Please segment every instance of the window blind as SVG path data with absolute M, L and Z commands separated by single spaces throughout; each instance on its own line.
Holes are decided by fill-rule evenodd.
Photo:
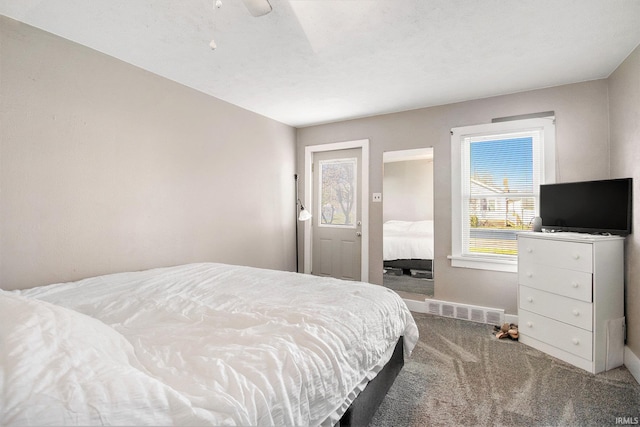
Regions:
M 463 254 L 469 256 L 477 255 L 501 257 L 512 257 L 517 255 L 516 231 L 531 230 L 533 218 L 537 215 L 539 186 L 541 178 L 541 129 L 512 133 L 468 136 L 462 139 L 462 225 Z

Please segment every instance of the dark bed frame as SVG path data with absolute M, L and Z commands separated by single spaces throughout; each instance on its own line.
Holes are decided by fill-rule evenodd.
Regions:
M 384 267 L 391 268 L 399 268 L 405 270 L 411 270 L 409 269 L 428 271 L 433 271 L 433 260 L 429 259 L 398 259 L 396 260 L 385 260 L 383 263 Z
M 388 261 L 384 261 L 383 264 L 384 268 L 398 268 L 402 270 L 404 274 L 409 274 L 411 270 L 418 270 L 430 273 L 431 278 L 433 278 L 433 259 L 422 259 L 414 258 L 412 259 L 396 259 Z
M 340 420 L 335 426 L 367 426 L 371 421 L 377 409 L 383 400 L 394 381 L 404 365 L 403 338 L 401 336 L 396 345 L 391 358 L 388 362 L 372 381 L 367 384 L 365 388 L 352 403 Z

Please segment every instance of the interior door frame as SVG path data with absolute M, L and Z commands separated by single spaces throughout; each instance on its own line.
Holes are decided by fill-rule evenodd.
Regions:
M 310 211 L 315 213 L 313 199 L 313 177 L 312 173 L 313 153 L 331 151 L 355 148 L 361 148 L 362 154 L 362 165 L 360 166 L 362 175 L 362 181 L 360 191 L 362 209 L 361 222 L 362 220 L 361 257 L 361 282 L 368 282 L 369 278 L 369 162 L 369 139 L 357 140 L 315 145 L 305 147 L 304 174 L 304 186 L 305 190 L 304 199 L 304 207 Z M 310 274 L 312 267 L 312 234 L 311 221 L 304 221 L 304 256 L 303 269 L 304 273 Z M 317 220 L 316 217 L 311 220 Z

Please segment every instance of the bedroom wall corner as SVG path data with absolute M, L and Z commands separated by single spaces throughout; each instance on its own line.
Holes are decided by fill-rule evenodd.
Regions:
M 294 271 L 295 267 L 295 129 L 145 71 L 88 48 L 5 17 L 0 17 L 0 223 L 0 288 L 18 289 L 109 273 L 207 261 Z
M 627 345 L 630 350 L 636 356 L 640 355 L 640 234 L 637 229 L 640 225 L 640 159 L 640 47 L 639 45 L 611 75 L 608 80 L 609 98 L 609 103 L 611 159 L 611 178 L 630 177 L 634 178 L 633 211 L 633 226 L 634 232 L 626 238 L 625 247 L 625 311 L 627 327 Z M 636 379 L 640 380 L 636 374 Z

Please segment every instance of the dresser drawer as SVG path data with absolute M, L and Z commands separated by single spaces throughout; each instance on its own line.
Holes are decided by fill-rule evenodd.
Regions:
M 593 272 L 592 251 L 592 244 L 575 242 L 555 241 L 520 236 L 518 239 L 518 257 L 524 262 L 533 263 L 578 271 L 589 272 Z
M 523 310 L 519 310 L 519 333 L 526 336 L 529 336 L 538 340 L 587 360 L 593 360 L 592 341 L 592 333 L 579 328 Z
M 519 280 L 519 284 L 538 289 L 588 302 L 592 302 L 592 283 L 593 277 L 592 273 L 572 270 L 532 263 L 531 260 L 520 260 L 518 268 Z
M 545 316 L 553 318 L 565 323 L 581 328 L 588 331 L 592 331 L 592 304 L 590 303 L 566 297 L 523 286 L 519 286 L 519 308 L 525 310 Z

